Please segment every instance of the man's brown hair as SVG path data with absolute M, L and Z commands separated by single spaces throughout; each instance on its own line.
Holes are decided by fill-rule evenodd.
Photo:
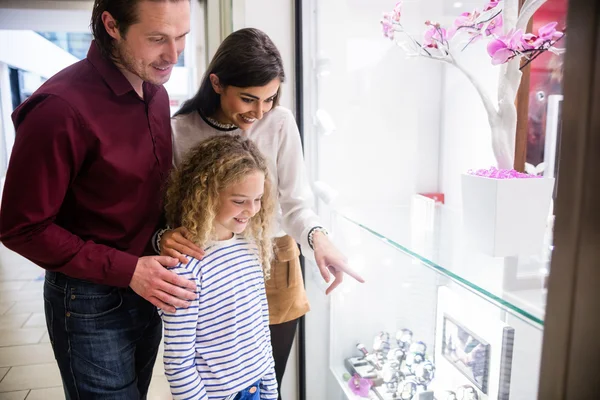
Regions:
M 119 31 L 122 37 L 125 37 L 130 26 L 139 21 L 138 10 L 138 4 L 142 1 L 172 1 L 174 2 L 182 0 L 95 0 L 93 8 L 90 27 L 97 46 L 104 57 L 112 58 L 114 47 L 114 39 L 110 36 L 106 30 L 102 19 L 102 15 L 105 11 L 111 14 L 116 22 Z

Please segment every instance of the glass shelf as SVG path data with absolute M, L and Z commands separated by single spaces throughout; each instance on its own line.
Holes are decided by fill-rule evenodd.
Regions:
M 528 257 L 492 257 L 479 252 L 471 247 L 463 228 L 460 214 L 439 205 L 434 206 L 418 204 L 404 207 L 333 210 L 334 218 L 342 218 L 416 260 L 424 266 L 434 270 L 489 302 L 514 315 L 538 329 L 543 329 L 546 299 L 545 281 L 550 265 L 550 251 L 544 254 L 540 248 L 540 254 Z
M 360 398 L 352 393 L 343 377 L 344 373 L 372 374 L 377 381 L 368 397 L 383 400 L 393 399 L 383 381 L 384 371 L 369 367 L 360 369 L 367 359 L 359 349 L 363 348 L 373 355 L 377 349 L 374 339 L 383 333 L 389 335 L 391 351 L 401 347 L 395 336 L 404 329 L 412 331 L 412 343 L 423 342 L 427 348 L 422 355 L 435 366 L 435 376 L 422 387 L 423 392 L 412 399 L 447 399 L 446 392 L 456 392 L 465 387 L 477 391 L 480 400 L 529 400 L 537 398 L 545 301 L 542 270 L 548 262 L 541 262 L 542 256 L 515 258 L 493 258 L 477 252 L 470 248 L 463 233 L 460 215 L 441 206 L 427 207 L 417 204 L 410 207 L 342 209 L 331 212 L 332 239 L 348 257 L 350 265 L 358 270 L 367 281 L 362 285 L 348 278 L 333 294 L 330 300 L 330 343 L 329 364 L 331 376 L 341 391 L 341 398 L 354 400 Z M 483 365 L 466 360 L 467 342 L 474 343 L 486 361 Z M 408 365 L 405 357 L 398 369 L 405 377 L 418 376 Z M 390 362 L 388 349 L 381 353 L 380 364 L 384 366 Z M 448 351 L 459 340 L 464 340 L 464 349 Z M 402 384 L 409 381 L 402 377 Z

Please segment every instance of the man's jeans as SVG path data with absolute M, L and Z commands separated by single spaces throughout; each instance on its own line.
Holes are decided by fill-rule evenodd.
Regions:
M 58 273 L 47 271 L 44 288 L 44 301 L 47 326 L 54 353 L 61 373 L 66 399 L 71 400 L 137 400 L 146 398 L 162 334 L 162 323 L 155 307 L 129 289 L 118 288 L 77 280 Z

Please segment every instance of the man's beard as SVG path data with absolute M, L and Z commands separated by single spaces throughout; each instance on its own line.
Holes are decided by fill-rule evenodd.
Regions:
M 115 62 L 119 64 L 119 66 L 131 73 L 137 76 L 141 79 L 146 82 L 154 83 L 152 77 L 147 74 L 143 67 L 143 62 L 138 62 L 135 58 L 131 53 L 128 48 L 124 43 L 120 43 L 115 45 L 115 49 L 114 53 L 115 57 Z
M 121 67 L 125 69 L 129 72 L 134 74 L 140 77 L 140 71 L 137 71 L 135 67 L 135 62 L 132 56 L 128 50 L 126 44 L 120 43 L 122 44 L 116 44 L 114 48 L 115 60 Z

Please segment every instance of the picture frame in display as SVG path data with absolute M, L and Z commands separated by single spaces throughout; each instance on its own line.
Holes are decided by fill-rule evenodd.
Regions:
M 490 345 L 454 319 L 445 314 L 443 320 L 442 355 L 451 363 L 481 391 L 485 394 L 488 394 L 489 365 L 490 361 Z
M 435 345 L 434 355 L 436 368 L 436 390 L 457 388 L 466 385 L 472 386 L 477 392 L 480 399 L 509 400 L 510 393 L 515 329 L 501 320 L 490 316 L 496 311 L 471 298 L 474 294 L 462 292 L 458 293 L 446 286 L 441 286 L 438 290 Z M 470 358 L 464 355 L 470 353 Z

